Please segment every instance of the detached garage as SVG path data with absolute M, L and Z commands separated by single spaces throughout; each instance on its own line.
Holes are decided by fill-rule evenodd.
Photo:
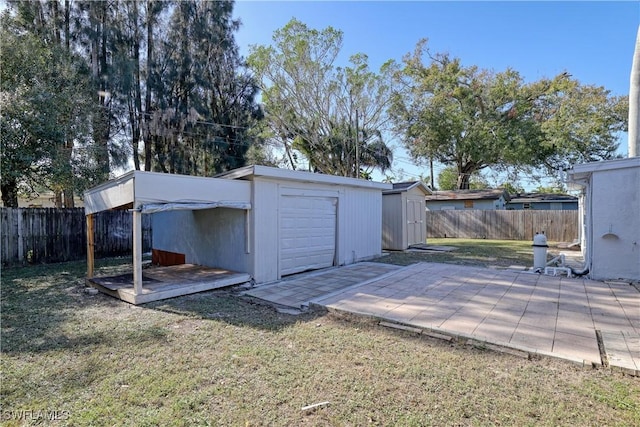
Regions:
M 284 276 L 304 271 L 332 266 L 349 264 L 379 256 L 382 249 L 382 190 L 391 189 L 391 185 L 364 180 L 260 166 L 250 166 L 221 174 L 218 178 L 252 182 L 252 209 L 249 215 L 250 227 L 252 231 L 249 235 L 251 262 L 250 272 L 257 283 L 275 281 Z
M 214 178 L 198 178 L 136 171 L 87 192 L 90 207 L 87 211 L 88 217 L 101 210 L 122 207 L 131 208 L 134 218 L 146 213 L 152 215 L 153 262 L 168 265 L 181 264 L 218 269 L 232 275 L 245 274 L 259 284 L 278 280 L 284 276 L 308 270 L 349 264 L 379 256 L 382 250 L 382 191 L 391 189 L 391 185 L 356 179 L 260 166 L 250 166 L 222 174 Z M 138 266 L 141 256 L 134 254 L 134 279 L 140 283 L 132 286 L 134 296 L 147 292 L 155 286 L 153 281 L 146 287 Z M 138 304 L 155 299 L 138 297 L 124 300 Z M 131 189 L 120 198 L 123 180 Z M 197 287 L 187 293 L 188 287 L 183 287 L 184 292 L 173 296 L 204 290 Z

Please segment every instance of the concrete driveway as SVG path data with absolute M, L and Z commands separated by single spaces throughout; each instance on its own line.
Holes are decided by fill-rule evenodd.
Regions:
M 291 306 L 289 297 L 302 290 L 300 280 L 304 280 L 306 288 L 317 288 L 316 295 L 295 300 L 293 305 L 317 304 L 329 309 L 370 316 L 420 332 L 473 340 L 523 352 L 561 358 L 585 365 L 608 365 L 619 368 L 632 375 L 640 375 L 640 292 L 631 285 L 598 282 L 585 279 L 547 276 L 526 272 L 480 268 L 448 264 L 420 263 L 401 268 L 377 263 L 363 263 L 321 271 L 304 278 L 292 278 L 272 286 L 255 288 L 247 294 L 261 298 L 255 291 L 268 293 L 270 301 Z M 357 278 L 361 272 L 368 272 L 370 277 Z M 334 284 L 328 290 L 324 279 Z

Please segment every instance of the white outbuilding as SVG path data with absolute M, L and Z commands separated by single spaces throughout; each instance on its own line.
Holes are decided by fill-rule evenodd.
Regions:
M 383 191 L 382 207 L 383 235 L 383 250 L 405 250 L 412 245 L 426 243 L 426 214 L 425 197 L 431 193 L 430 189 L 421 181 L 393 183 L 392 188 Z
M 609 280 L 622 279 L 636 282 L 640 281 L 640 157 L 632 157 L 577 165 L 568 171 L 568 180 L 570 184 L 582 189 L 580 201 L 582 237 L 582 248 L 585 261 L 584 271 L 594 280 Z
M 143 278 L 140 236 L 140 215 L 152 214 L 152 240 L 154 264 L 174 265 L 172 271 L 165 271 L 163 277 L 174 275 L 181 268 L 186 271 L 184 266 L 198 266 L 202 271 L 189 270 L 190 280 L 199 277 L 226 277 L 227 282 L 252 280 L 259 284 L 278 280 L 284 276 L 304 271 L 354 263 L 382 255 L 382 191 L 392 189 L 391 184 L 261 166 L 249 166 L 225 173 L 213 178 L 196 177 L 135 171 L 85 192 L 85 208 L 88 226 L 92 223 L 92 215 L 103 210 L 121 208 L 132 209 L 134 228 L 133 283 L 125 285 L 93 279 L 92 232 L 88 238 L 88 273 L 89 283 L 110 294 L 136 304 L 220 287 L 214 284 L 165 285 L 163 291 L 162 279 L 153 276 L 153 269 L 145 269 Z M 216 269 L 205 274 L 206 268 Z M 168 286 L 174 291 L 165 293 Z

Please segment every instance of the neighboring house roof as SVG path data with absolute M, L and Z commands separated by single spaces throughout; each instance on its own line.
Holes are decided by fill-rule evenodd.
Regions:
M 497 200 L 502 197 L 505 201 L 509 201 L 511 196 L 503 189 L 486 189 L 484 190 L 463 190 L 441 191 L 435 191 L 430 195 L 426 195 L 426 201 L 440 201 L 463 200 Z
M 395 194 L 400 193 L 411 190 L 415 188 L 419 188 L 426 195 L 430 195 L 432 192 L 430 188 L 425 185 L 422 181 L 413 181 L 409 182 L 394 183 L 392 184 L 393 188 L 388 190 L 384 190 L 382 194 Z
M 573 203 L 578 201 L 578 198 L 574 196 L 563 194 L 532 193 L 525 193 L 521 194 L 516 194 L 511 198 L 510 203 Z

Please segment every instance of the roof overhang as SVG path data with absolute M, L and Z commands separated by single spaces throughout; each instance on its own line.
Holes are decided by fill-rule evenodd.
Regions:
M 84 195 L 85 214 L 89 215 L 106 210 L 121 208 L 129 208 L 147 213 L 169 210 L 184 209 L 194 210 L 199 209 L 209 209 L 217 207 L 225 207 L 241 209 L 251 209 L 251 183 L 244 181 L 235 181 L 222 179 L 140 171 L 132 171 L 117 178 L 86 191 Z
M 572 184 L 576 184 L 579 186 L 585 186 L 591 175 L 595 172 L 609 171 L 630 168 L 640 168 L 640 157 L 632 157 L 628 158 L 617 159 L 574 165 L 571 169 L 567 171 L 567 183 Z
M 258 177 L 270 179 L 326 184 L 384 190 L 393 189 L 391 184 L 377 182 L 361 179 L 329 175 L 310 172 L 277 168 L 258 165 L 251 165 L 216 175 L 216 178 L 242 180 L 250 180 Z
M 419 189 L 426 195 L 432 194 L 432 191 L 421 181 L 415 181 L 411 185 L 400 187 L 402 188 L 396 188 L 396 184 L 392 184 L 392 189 L 387 190 L 383 190 L 383 195 L 393 194 L 397 194 L 409 191 L 415 188 Z

